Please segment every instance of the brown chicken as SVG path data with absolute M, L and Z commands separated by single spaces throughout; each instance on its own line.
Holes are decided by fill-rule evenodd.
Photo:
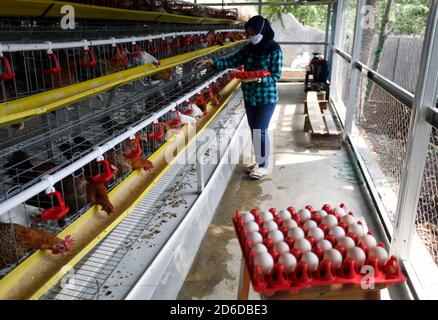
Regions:
M 16 262 L 32 250 L 45 249 L 51 250 L 53 254 L 67 253 L 73 249 L 74 241 L 72 237 L 68 236 L 63 240 L 49 233 L 22 226 L 18 224 L 0 223 L 0 269 Z
M 89 182 L 87 186 L 87 197 L 89 202 L 94 205 L 99 205 L 101 206 L 103 211 L 107 212 L 108 216 L 109 215 L 114 212 L 115 212 L 115 208 L 110 201 L 110 200 L 108 196 L 108 191 L 105 185 L 103 184 L 95 184 L 91 182 Z
M 130 163 L 125 157 L 122 151 L 111 151 L 113 150 L 109 151 L 105 154 L 106 159 L 117 168 L 117 173 L 123 176 L 124 175 L 132 171 L 132 167 Z
M 171 80 L 175 75 L 176 74 L 169 69 L 167 69 L 152 75 L 152 78 L 155 80 Z
M 149 171 L 153 168 L 153 164 L 149 160 L 145 159 L 141 156 L 139 156 L 130 159 L 131 165 L 133 170 L 143 169 L 147 171 Z

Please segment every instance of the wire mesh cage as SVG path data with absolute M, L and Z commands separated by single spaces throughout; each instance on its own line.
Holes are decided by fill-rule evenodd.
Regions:
M 3 201 L 22 192 L 48 175 L 52 174 L 70 165 L 110 140 L 142 122 L 169 105 L 175 100 L 197 88 L 215 75 L 216 71 L 212 69 L 193 69 L 193 61 L 184 65 L 172 67 L 172 77 L 164 79 L 154 76 L 144 78 L 119 87 L 47 114 L 24 121 L 23 126 L 18 132 L 12 132 L 10 127 L 0 132 L 6 138 L 1 140 L 0 165 L 0 197 Z M 102 211 L 110 215 L 116 210 L 107 195 L 134 170 L 149 170 L 153 166 L 147 159 L 186 123 L 196 123 L 195 119 L 180 112 L 182 101 L 175 109 L 171 109 L 139 131 L 133 136 L 116 145 L 101 156 L 82 167 L 53 185 L 51 189 L 37 194 L 12 210 L 0 216 L 0 225 L 9 245 L 2 248 L 7 251 L 0 260 L 1 275 L 5 275 L 36 249 L 51 249 L 53 253 L 64 252 L 72 247 L 71 239 L 59 239 L 56 235 L 72 223 L 94 205 L 98 205 Z M 237 46 L 213 55 L 230 55 L 240 48 Z M 226 84 L 229 78 L 225 76 L 213 85 L 218 89 Z M 202 93 L 207 101 L 212 91 L 204 89 Z M 43 245 L 39 239 L 46 239 L 47 243 Z M 28 239 L 29 234 L 35 235 L 32 239 Z

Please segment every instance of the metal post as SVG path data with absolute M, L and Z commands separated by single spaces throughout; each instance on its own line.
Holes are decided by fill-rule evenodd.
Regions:
M 430 139 L 431 127 L 427 120 L 427 116 L 429 109 L 434 107 L 436 103 L 438 80 L 438 5 L 437 1 L 431 1 L 428 23 L 424 39 L 421 64 L 414 100 L 408 135 L 406 157 L 404 163 L 399 195 L 398 200 L 394 233 L 392 238 L 391 253 L 396 255 L 402 260 L 408 260 L 415 226 L 415 221 L 420 190 L 424 172 L 425 163 L 428 151 L 428 146 Z
M 344 138 L 351 135 L 352 131 L 355 111 L 357 98 L 361 79 L 361 74 L 359 70 L 355 67 L 355 63 L 360 60 L 363 31 L 363 20 L 362 22 L 363 9 L 366 5 L 366 0 L 358 0 L 357 4 L 356 17 L 355 29 L 354 36 L 352 54 L 352 60 L 350 64 L 350 84 L 347 103 L 346 110 L 346 115 L 344 131 Z
M 258 14 L 261 15 L 262 15 L 262 4 L 263 0 L 258 0 Z
M 331 10 L 331 4 L 329 5 L 327 5 L 327 11 L 326 22 L 325 39 L 324 52 L 324 59 L 328 60 L 327 59 L 327 50 L 328 46 L 327 46 L 329 39 L 330 24 Z
M 343 21 L 342 17 L 344 10 L 344 0 L 338 0 L 334 5 L 333 9 L 334 13 L 334 17 L 333 18 L 335 21 L 334 35 L 332 40 L 333 42 L 333 46 L 332 50 L 333 56 L 333 60 L 331 69 L 330 86 L 330 97 L 333 98 L 333 93 L 336 93 L 337 78 L 339 66 L 339 61 L 340 57 L 336 55 L 335 48 L 339 48 L 341 43 L 341 37 L 343 29 Z

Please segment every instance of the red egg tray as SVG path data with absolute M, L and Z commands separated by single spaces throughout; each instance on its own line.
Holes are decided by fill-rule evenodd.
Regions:
M 312 244 L 312 252 L 316 254 L 320 260 L 317 270 L 311 273 L 307 263 L 300 260 L 301 252 L 293 247 L 294 240 L 287 236 L 287 228 L 279 227 L 284 236 L 284 241 L 292 248 L 289 252 L 296 257 L 297 265 L 293 272 L 287 273 L 284 265 L 278 262 L 279 254 L 274 247 L 272 241 L 267 238 L 268 230 L 263 228 L 263 222 L 258 211 L 254 209 L 250 211 L 260 228 L 259 232 L 263 238 L 263 243 L 267 248 L 274 260 L 274 266 L 270 274 L 264 275 L 260 266 L 254 264 L 255 253 L 251 253 L 252 241 L 247 239 L 248 233 L 244 226 L 245 224 L 238 210 L 232 220 L 243 254 L 253 287 L 255 291 L 270 296 L 277 292 L 288 291 L 292 293 L 296 293 L 303 289 L 322 286 L 328 286 L 334 284 L 347 284 L 358 285 L 363 284 L 367 285 L 372 274 L 367 271 L 374 270 L 373 284 L 379 288 L 388 286 L 407 280 L 401 271 L 396 257 L 392 255 L 382 267 L 376 258 L 368 256 L 368 248 L 362 243 L 357 243 L 357 238 L 355 234 L 347 233 L 347 226 L 340 221 L 340 216 L 327 204 L 321 208 L 329 214 L 333 214 L 338 220 L 338 225 L 346 231 L 346 235 L 352 238 L 358 247 L 362 248 L 366 254 L 366 260 L 364 266 L 372 267 L 361 273 L 355 260 L 345 257 L 345 249 L 336 243 L 335 237 L 328 234 L 328 227 L 321 223 L 321 219 L 310 205 L 305 207 L 312 213 L 311 218 L 324 231 L 325 239 L 331 242 L 334 248 L 338 250 L 344 258 L 340 268 L 336 272 L 332 268 L 331 261 L 321 260 L 323 252 L 319 246 L 315 246 L 316 241 L 307 235 L 306 239 Z M 308 230 L 302 226 L 301 218 L 292 206 L 287 209 L 291 214 L 292 218 L 302 228 L 306 235 Z M 268 210 L 273 214 L 275 222 L 280 226 L 282 222 L 276 209 L 272 208 Z M 384 243 L 377 243 L 378 246 L 384 247 Z M 347 214 L 353 215 L 351 211 Z M 345 208 L 341 203 L 340 207 Z
M 270 71 L 266 70 L 260 70 L 256 71 L 243 71 L 230 74 L 231 78 L 244 79 L 262 78 L 263 77 L 269 76 L 271 75 Z

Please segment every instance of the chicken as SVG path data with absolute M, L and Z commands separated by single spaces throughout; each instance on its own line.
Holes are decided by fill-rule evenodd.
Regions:
M 125 157 L 122 151 L 112 151 L 112 150 L 107 152 L 105 156 L 108 161 L 114 165 L 117 169 L 117 173 L 121 174 L 123 175 L 132 171 L 132 166 L 128 160 Z
M 73 138 L 73 143 L 69 142 L 64 143 L 59 146 L 59 149 L 62 151 L 64 156 L 69 160 L 76 154 L 79 154 L 92 148 L 93 144 L 84 138 L 80 136 Z
M 15 151 L 9 158 L 8 163 L 3 166 L 8 168 L 7 173 L 13 179 L 15 183 L 23 185 L 29 183 L 46 173 L 50 170 L 55 168 L 56 164 L 52 162 L 46 162 L 37 166 L 35 166 L 30 160 L 30 156 L 26 151 Z M 85 181 L 81 175 L 72 176 L 71 175 L 58 182 L 54 185 L 55 189 L 62 192 L 65 204 L 70 208 L 69 214 L 76 212 L 83 208 L 86 204 Z M 48 209 L 52 207 L 52 202 L 49 196 L 43 192 L 29 199 L 25 203 L 28 205 L 44 209 Z
M 45 85 L 54 89 L 70 85 L 76 82 L 77 76 L 77 71 L 76 58 L 74 57 L 69 58 L 67 63 L 67 59 L 64 55 L 64 57 L 59 57 L 60 65 L 62 69 L 61 72 L 50 75 L 44 75 L 44 81 Z
M 190 108 L 191 106 L 192 112 L 190 115 L 190 116 L 195 117 L 195 118 L 204 116 L 204 112 L 194 103 L 191 103 Z
M 153 64 L 157 66 L 160 65 L 160 62 L 153 56 L 145 51 L 141 51 L 140 55 L 137 57 L 132 58 L 128 65 L 129 68 L 135 67 L 148 64 Z
M 178 112 L 180 119 L 180 124 L 187 124 L 196 125 L 197 121 L 194 117 L 182 114 L 183 113 Z
M 72 250 L 75 242 L 71 236 L 66 236 L 64 240 L 61 239 L 49 233 L 22 226 L 18 224 L 0 223 L 0 269 L 16 262 L 31 251 L 40 249 L 43 250 L 47 249 L 52 251 L 52 254 L 66 253 Z
M 167 69 L 152 75 L 152 78 L 155 80 L 172 80 L 175 75 L 175 73 L 169 69 Z
M 208 47 L 216 45 L 220 45 L 223 46 L 224 44 L 224 39 L 222 34 L 220 33 L 215 33 L 215 31 L 213 30 L 211 30 L 206 34 L 207 42 Z
M 108 191 L 106 187 L 103 183 L 99 184 L 94 184 L 96 183 L 89 182 L 87 185 L 87 197 L 89 202 L 94 205 L 99 205 L 101 206 L 103 211 L 106 211 L 108 215 L 109 215 L 115 211 L 115 207 L 114 207 L 109 199 L 108 195 Z
M 142 156 L 138 156 L 130 159 L 130 162 L 132 166 L 132 169 L 136 170 L 143 169 L 147 171 L 149 171 L 153 168 L 153 164 L 148 160 L 143 158 Z

